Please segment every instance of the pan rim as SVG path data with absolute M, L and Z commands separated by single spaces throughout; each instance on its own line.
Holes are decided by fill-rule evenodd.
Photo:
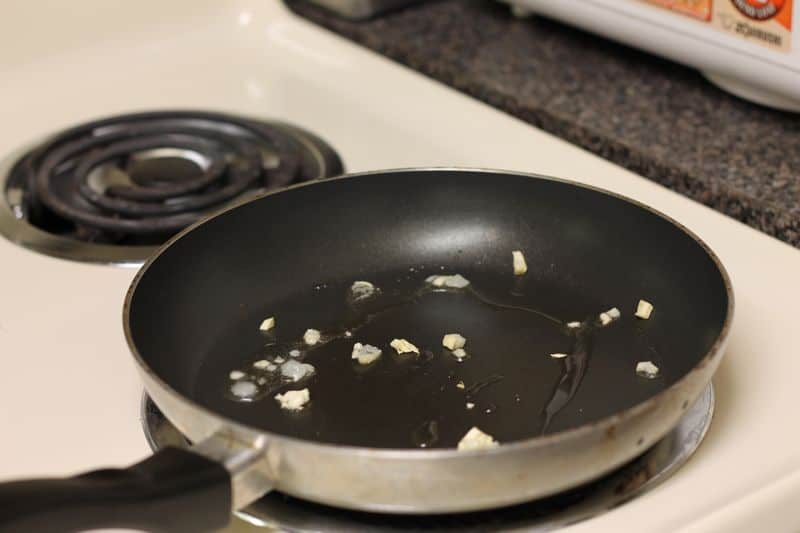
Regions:
M 260 436 L 270 443 L 284 443 L 320 451 L 340 453 L 358 457 L 417 460 L 483 456 L 548 447 L 613 427 L 656 407 L 660 402 L 724 352 L 733 322 L 735 307 L 733 286 L 729 274 L 719 258 L 706 242 L 690 229 L 668 215 L 637 200 L 607 189 L 563 178 L 513 170 L 450 166 L 428 166 L 384 169 L 349 173 L 326 179 L 295 184 L 238 202 L 185 228 L 165 242 L 139 269 L 130 284 L 124 300 L 122 318 L 126 342 L 139 370 L 168 394 L 177 399 L 185 406 L 237 433 Z M 720 332 L 709 349 L 691 369 L 673 384 L 643 401 L 628 408 L 587 424 L 540 436 L 503 443 L 498 447 L 482 450 L 392 448 L 381 448 L 320 442 L 288 436 L 245 424 L 215 412 L 176 390 L 156 373 L 140 354 L 133 340 L 130 325 L 131 304 L 138 285 L 158 258 L 178 241 L 201 226 L 239 207 L 266 197 L 300 188 L 319 186 L 325 183 L 385 174 L 401 174 L 410 172 L 441 172 L 503 174 L 554 182 L 585 189 L 629 203 L 667 221 L 698 244 L 715 265 L 722 279 L 727 299 L 726 313 Z

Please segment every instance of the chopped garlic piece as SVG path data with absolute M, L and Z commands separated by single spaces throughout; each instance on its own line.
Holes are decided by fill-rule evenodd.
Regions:
M 462 289 L 468 286 L 470 283 L 466 278 L 459 274 L 455 274 L 453 275 L 445 276 L 444 282 L 444 286 L 449 288 Z
M 303 339 L 306 344 L 312 346 L 318 343 L 321 338 L 321 334 L 319 330 L 313 329 L 307 329 L 303 335 Z
M 445 286 L 447 287 L 461 289 L 466 287 L 471 283 L 465 278 L 459 274 L 448 276 L 448 278 L 445 282 Z
M 355 300 L 359 300 L 363 299 L 368 298 L 374 294 L 377 288 L 371 283 L 367 281 L 355 281 L 351 286 L 351 292 L 352 296 Z
M 475 406 L 476 405 L 472 402 L 467 402 L 466 404 L 466 408 L 469 410 L 473 409 Z
M 637 363 L 636 367 L 636 371 L 637 375 L 650 379 L 656 378 L 659 373 L 659 368 L 654 364 L 650 361 L 643 361 Z
M 258 369 L 272 371 L 276 369 L 276 365 L 267 360 L 259 360 L 253 363 L 253 366 Z
M 420 354 L 419 349 L 415 345 L 404 339 L 395 339 L 391 341 L 390 346 L 395 349 L 398 354 L 411 353 L 415 353 Z
M 237 370 L 235 370 L 230 372 L 229 376 L 231 380 L 237 380 L 241 379 L 245 377 L 245 373 L 241 371 Z
M 551 352 L 550 357 L 557 359 L 560 359 L 565 358 L 569 355 L 565 353 L 552 353 Z
M 459 360 L 463 358 L 467 355 L 466 351 L 462 348 L 460 348 L 453 350 L 452 353 L 455 357 L 459 359 Z
M 463 381 L 459 381 L 456 385 L 456 387 L 463 390 L 464 388 L 465 390 L 465 384 Z
M 286 359 L 281 356 L 279 356 L 274 358 L 274 362 L 279 364 L 284 363 L 285 360 Z
M 347 338 L 351 338 L 352 336 L 352 332 L 348 330 L 344 332 L 344 336 Z
M 289 356 L 295 358 L 300 356 L 301 354 L 300 350 L 294 349 L 289 352 Z
M 268 331 L 274 328 L 275 324 L 275 319 L 274 317 L 270 317 L 263 320 L 259 328 L 262 331 Z
M 315 368 L 311 364 L 301 363 L 293 359 L 291 359 L 281 365 L 281 374 L 293 382 L 297 382 L 306 377 L 311 375 L 315 372 Z
M 244 399 L 248 399 L 256 395 L 258 391 L 257 385 L 249 381 L 243 380 L 239 380 L 234 383 L 231 387 L 231 393 L 238 398 Z
M 513 271 L 515 275 L 524 275 L 527 271 L 527 266 L 525 258 L 522 251 L 516 250 L 512 252 L 513 266 Z
M 650 302 L 640 299 L 638 302 L 636 311 L 635 316 L 642 319 L 649 319 L 652 312 L 654 308 Z
M 437 287 L 443 287 L 447 277 L 442 275 L 433 275 L 426 278 L 427 282 Z
M 580 328 L 582 324 L 578 321 L 572 321 L 568 323 L 567 322 L 567 327 L 573 329 Z
M 468 286 L 471 283 L 465 278 L 459 274 L 453 275 L 432 275 L 426 278 L 426 282 L 436 287 L 445 287 L 449 288 L 462 289 Z
M 309 401 L 310 397 L 309 389 L 307 388 L 300 390 L 290 390 L 283 394 L 277 394 L 274 398 L 279 402 L 282 409 L 293 411 L 302 410 Z
M 465 346 L 466 340 L 463 336 L 457 333 L 445 334 L 442 341 L 442 345 L 452 351 L 456 349 L 462 348 Z
M 614 307 L 602 313 L 600 313 L 599 317 L 602 325 L 605 326 L 609 324 L 616 319 L 620 318 L 621 314 L 618 308 Z
M 490 435 L 485 433 L 476 427 L 472 427 L 458 443 L 458 450 L 476 450 L 493 448 L 500 444 Z
M 365 365 L 372 363 L 379 358 L 382 353 L 382 351 L 378 348 L 369 344 L 355 343 L 351 355 L 352 359 L 357 359 L 360 364 Z

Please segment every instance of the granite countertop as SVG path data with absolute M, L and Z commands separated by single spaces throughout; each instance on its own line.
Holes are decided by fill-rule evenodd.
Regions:
M 302 0 L 285 0 L 291 9 L 312 21 L 553 134 L 791 244 L 800 247 L 800 115 L 770 110 L 733 97 L 710 84 L 696 71 L 542 18 L 516 19 L 507 6 L 487 0 L 445 0 L 423 3 L 365 22 L 344 21 Z

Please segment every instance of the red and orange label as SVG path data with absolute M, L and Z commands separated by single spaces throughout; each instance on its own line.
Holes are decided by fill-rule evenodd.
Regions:
M 726 33 L 733 34 L 745 40 L 777 50 L 787 52 L 791 50 L 791 40 L 793 0 L 643 0 L 649 3 L 686 15 L 709 24 L 713 27 Z
M 786 52 L 791 51 L 792 16 L 793 0 L 716 0 L 712 17 L 712 24 L 723 31 L 734 34 L 745 40 L 778 50 Z
M 784 0 L 730 0 L 733 4 L 741 13 L 750 18 L 755 20 L 762 21 L 777 18 L 783 7 L 787 4 L 791 5 L 791 1 L 787 2 Z
M 649 2 L 663 7 L 701 20 L 708 21 L 711 17 L 712 0 L 645 0 Z

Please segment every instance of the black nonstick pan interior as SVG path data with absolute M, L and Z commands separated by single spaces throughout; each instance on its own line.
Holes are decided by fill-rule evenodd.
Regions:
M 704 247 L 671 221 L 618 197 L 560 181 L 487 171 L 402 171 L 349 177 L 297 187 L 253 201 L 206 222 L 174 241 L 149 267 L 132 296 L 129 317 L 130 335 L 144 362 L 179 393 L 225 416 L 266 431 L 323 442 L 382 448 L 453 447 L 471 426 L 475 425 L 504 443 L 582 426 L 631 407 L 667 388 L 699 363 L 720 335 L 729 305 L 724 278 Z M 303 355 L 316 369 L 316 374 L 298 386 L 284 386 L 253 403 L 236 402 L 229 395 L 231 370 L 251 371 L 254 360 L 288 354 L 309 327 L 335 338 Z M 426 276 L 460 273 L 472 283 L 462 292 L 422 292 Z M 312 403 L 300 413 L 283 412 L 272 397 L 275 393 L 308 386 Z M 380 296 L 356 306 L 346 297 L 351 282 L 366 279 L 381 288 Z M 365 368 L 349 357 L 354 341 L 381 347 L 382 358 Z M 461 363 L 440 345 L 443 334 L 457 331 L 466 337 L 468 357 Z M 388 345 L 393 338 L 408 338 L 423 354 L 399 356 Z M 529 272 L 520 278 L 512 274 L 511 250 L 523 250 Z M 638 320 L 632 315 L 640 297 L 656 305 L 651 320 Z M 635 365 L 649 359 L 661 369 L 657 379 L 637 377 Z M 623 316 L 607 327 L 595 327 L 598 313 L 617 306 Z M 274 315 L 278 324 L 271 334 L 259 332 L 259 323 Z M 564 325 L 575 319 L 588 324 L 575 333 Z M 552 352 L 570 353 L 566 359 L 551 359 Z

